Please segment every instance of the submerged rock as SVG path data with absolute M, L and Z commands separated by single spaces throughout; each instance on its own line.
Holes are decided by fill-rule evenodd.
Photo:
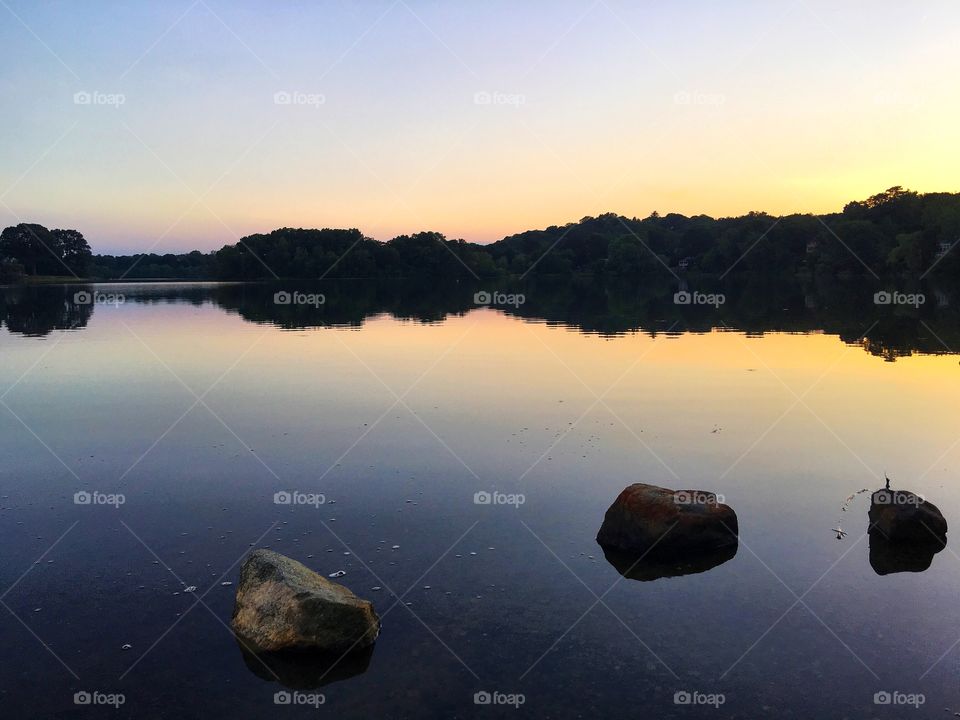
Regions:
M 346 587 L 330 581 L 296 561 L 270 550 L 259 549 L 252 552 L 242 564 L 232 620 L 233 629 L 250 652 L 259 653 L 292 650 L 310 650 L 328 652 L 344 652 L 363 649 L 375 643 L 380 627 L 379 618 L 370 602 L 359 598 Z
M 708 552 L 738 545 L 738 525 L 736 513 L 713 493 L 695 490 L 676 491 L 652 485 L 637 483 L 625 488 L 606 512 L 597 540 L 601 546 L 633 553 L 647 553 L 666 556 L 675 553 Z
M 871 566 L 877 574 L 883 575 L 901 572 L 922 572 L 930 567 L 934 555 L 946 547 L 947 522 L 937 507 L 909 491 L 883 489 L 874 492 L 871 498 L 868 529 L 870 546 L 869 559 Z

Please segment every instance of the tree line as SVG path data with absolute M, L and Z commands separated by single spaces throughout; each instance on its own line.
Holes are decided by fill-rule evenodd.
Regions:
M 77 231 L 48 231 L 37 225 L 9 227 L 0 238 L 0 260 L 20 265 L 26 274 L 61 274 L 64 266 L 94 279 L 159 278 L 240 280 L 297 279 L 488 277 L 587 274 L 633 279 L 684 274 L 713 276 L 762 274 L 826 276 L 849 275 L 919 278 L 931 270 L 939 276 L 960 276 L 960 252 L 950 252 L 960 238 L 960 193 L 918 193 L 896 186 L 869 198 L 847 204 L 841 213 L 774 216 L 760 212 L 726 218 L 654 213 L 640 220 L 609 213 L 567 224 L 519 233 L 487 245 L 448 239 L 436 231 L 402 235 L 383 243 L 365 236 L 359 229 L 278 229 L 266 234 L 253 234 L 212 253 L 117 256 L 83 256 L 50 238 Z M 59 263 L 52 253 L 34 242 L 43 236 L 59 255 Z
M 74 276 L 80 278 L 88 275 L 92 258 L 90 246 L 80 232 L 72 229 L 48 229 L 38 224 L 21 223 L 4 229 L 0 235 L 0 280 L 16 280 L 26 275 L 37 276 Z

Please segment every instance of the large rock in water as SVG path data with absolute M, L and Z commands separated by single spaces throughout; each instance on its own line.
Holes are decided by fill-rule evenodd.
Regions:
M 738 545 L 738 525 L 736 513 L 727 505 L 720 502 L 714 493 L 695 490 L 676 491 L 652 485 L 637 483 L 625 488 L 606 512 L 597 540 L 600 545 L 628 552 L 662 555 L 703 551 L 707 552 Z
M 869 513 L 869 561 L 874 570 L 880 575 L 902 572 L 922 572 L 930 567 L 933 557 L 946 546 L 947 523 L 937 507 L 909 491 L 881 489 L 873 493 Z
M 869 514 L 869 530 L 879 532 L 889 542 L 919 542 L 944 541 L 947 533 L 947 522 L 937 507 L 914 493 L 903 490 L 890 490 L 882 489 L 872 493 Z
M 371 603 L 356 596 L 348 588 L 328 580 L 296 561 L 270 550 L 258 549 L 251 553 L 242 565 L 232 620 L 233 629 L 249 650 L 257 653 L 290 650 L 315 650 L 329 652 L 343 652 L 362 649 L 373 644 L 378 636 L 380 623 Z

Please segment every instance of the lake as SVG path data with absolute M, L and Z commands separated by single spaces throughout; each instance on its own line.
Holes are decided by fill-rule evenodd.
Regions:
M 587 297 L 507 288 L 486 307 L 473 303 L 475 288 L 453 288 L 444 294 L 344 284 L 319 289 L 207 284 L 128 284 L 4 289 L 0 374 L 0 611 L 9 658 L 0 668 L 2 704 L 9 717 L 315 717 L 599 717 L 824 718 L 929 717 L 959 710 L 960 561 L 953 541 L 921 572 L 878 573 L 866 532 L 870 494 L 890 476 L 893 487 L 913 491 L 938 506 L 951 526 L 960 518 L 960 487 L 953 480 L 960 450 L 960 370 L 947 325 L 931 315 L 893 317 L 867 300 L 823 306 L 800 297 L 773 299 L 765 314 L 753 300 L 676 310 L 672 303 L 614 305 L 605 291 Z M 240 563 L 253 546 L 289 555 L 374 602 L 383 628 L 372 653 L 336 668 L 266 667 L 242 652 L 229 627 Z M 604 513 L 623 488 L 636 482 L 717 492 L 737 512 L 740 536 L 737 554 L 699 572 L 623 577 L 595 541 Z M 120 709 L 76 705 L 74 695 L 84 693 L 123 694 Z M 901 707 L 877 705 L 876 693 L 888 693 Z M 278 292 L 301 293 L 284 303 Z

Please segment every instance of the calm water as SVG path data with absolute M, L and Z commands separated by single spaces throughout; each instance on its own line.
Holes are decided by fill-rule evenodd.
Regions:
M 429 298 L 393 297 L 336 308 L 334 292 L 323 307 L 277 308 L 270 288 L 126 285 L 94 288 L 124 294 L 123 304 L 77 305 L 72 287 L 6 291 L 0 343 L 0 587 L 7 662 L 0 664 L 0 701 L 8 717 L 488 717 L 602 717 L 820 718 L 943 717 L 947 707 L 960 712 L 960 561 L 950 544 L 923 573 L 876 574 L 868 561 L 867 494 L 840 510 L 848 494 L 881 485 L 883 475 L 937 504 L 953 528 L 960 518 L 958 357 L 917 354 L 891 362 L 831 332 L 790 333 L 729 330 L 689 333 L 672 321 L 632 333 L 596 334 L 548 313 L 475 309 L 469 297 L 439 307 Z M 375 603 L 384 627 L 368 663 L 325 676 L 322 708 L 274 705 L 283 685 L 243 656 L 228 627 L 239 562 L 253 545 L 274 548 L 323 573 L 347 571 L 339 581 Z M 705 572 L 642 582 L 621 577 L 594 541 L 605 510 L 623 487 L 635 481 L 720 492 L 738 514 L 742 541 L 735 557 Z M 921 708 L 877 706 L 875 692 L 924 693 Z M 122 708 L 77 706 L 75 692 L 123 693 Z M 273 495 L 282 490 L 324 494 L 323 506 L 275 504 Z M 522 708 L 474 705 L 480 691 L 524 695 Z M 723 693 L 721 707 L 676 705 L 675 692 Z M 122 493 L 122 506 L 74 504 L 75 492 Z M 523 494 L 520 506 L 475 504 L 476 492 Z M 310 686 L 310 671 L 278 673 L 288 686 Z M 838 517 L 848 536 L 835 539 Z M 707 307 L 696 322 L 712 325 Z

